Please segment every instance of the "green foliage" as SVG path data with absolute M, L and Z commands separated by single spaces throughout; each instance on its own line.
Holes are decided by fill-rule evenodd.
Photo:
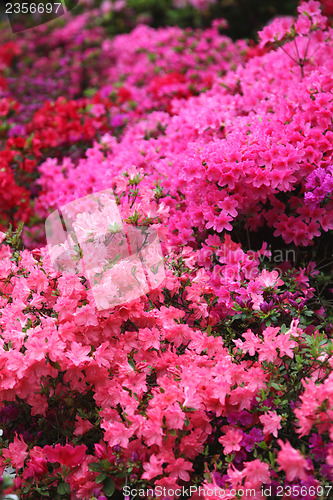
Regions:
M 272 0 L 268 1 L 262 0 L 216 0 L 215 4 L 209 5 L 207 9 L 200 11 L 188 4 L 181 8 L 175 8 L 172 0 L 127 0 L 126 8 L 118 12 L 107 12 L 100 21 L 111 35 L 130 31 L 138 22 L 145 22 L 154 27 L 176 25 L 182 27 L 190 27 L 201 28 L 210 26 L 213 19 L 224 18 L 228 21 L 229 28 L 224 32 L 233 39 L 244 38 L 255 38 L 258 30 L 262 28 L 268 21 L 278 15 L 295 15 L 298 0 Z M 103 0 L 95 0 L 95 5 L 99 6 Z M 81 12 L 82 8 L 77 11 Z

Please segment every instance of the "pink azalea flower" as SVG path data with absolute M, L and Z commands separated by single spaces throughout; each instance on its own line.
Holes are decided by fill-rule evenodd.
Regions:
M 28 455 L 28 447 L 23 438 L 21 437 L 18 438 L 16 434 L 13 442 L 9 444 L 8 449 L 4 448 L 3 451 L 3 457 L 10 460 L 12 466 L 18 469 L 24 466 L 24 462 Z
M 241 449 L 240 442 L 242 441 L 243 437 L 243 433 L 236 429 L 229 428 L 226 432 L 225 436 L 221 436 L 218 440 L 223 446 L 224 448 L 224 452 L 225 454 L 229 454 L 233 452 L 234 451 L 238 451 Z
M 177 479 L 178 478 L 184 481 L 188 481 L 190 480 L 190 476 L 188 471 L 193 471 L 192 464 L 184 459 L 180 457 L 171 464 L 170 463 L 167 467 L 165 472 L 170 473 L 170 477 Z
M 250 462 L 245 462 L 244 465 L 243 474 L 246 479 L 245 485 L 250 488 L 254 488 L 259 489 L 262 484 L 270 483 L 270 475 L 269 470 L 270 468 L 268 464 L 260 461 L 261 460 L 257 459 Z
M 282 17 L 274 19 L 271 23 L 264 27 L 262 31 L 258 33 L 261 40 L 261 45 L 263 46 L 268 43 L 273 43 L 271 42 L 282 40 L 290 31 L 292 25 L 295 19 L 291 17 Z
M 95 426 L 93 426 L 87 419 L 82 419 L 81 417 L 77 416 L 76 419 L 76 423 L 75 428 L 74 435 L 81 435 L 85 433 Z
M 71 343 L 71 349 L 70 351 L 66 353 L 66 356 L 74 366 L 79 366 L 85 362 L 90 360 L 92 359 L 88 356 L 87 356 L 91 349 L 91 347 L 89 346 L 84 346 L 80 343 L 75 341 Z
M 101 422 L 101 427 L 106 430 L 104 439 L 108 442 L 109 446 L 113 446 L 118 445 L 126 449 L 129 443 L 129 439 L 132 435 L 132 429 L 126 427 L 123 423 L 119 422 L 115 422 L 111 423 L 106 421 Z
M 292 447 L 288 441 L 285 443 L 279 439 L 278 442 L 281 448 L 277 455 L 277 463 L 280 465 L 279 470 L 283 470 L 285 473 L 288 481 L 294 481 L 295 479 L 306 480 L 307 476 L 307 471 L 308 465 L 306 459 L 302 456 L 300 452 Z
M 283 285 L 284 283 L 279 277 L 279 273 L 276 271 L 271 271 L 271 272 L 265 269 L 263 269 L 257 280 L 261 285 L 263 288 L 272 287 L 277 287 Z
M 143 464 L 143 467 L 145 471 L 141 477 L 143 478 L 141 479 L 147 479 L 149 480 L 153 478 L 162 474 L 163 474 L 163 470 L 162 465 L 164 461 L 165 460 L 161 458 L 157 458 L 157 456 L 153 454 L 150 458 L 149 462 Z
M 263 415 L 262 414 L 259 418 L 260 422 L 264 425 L 264 427 L 263 431 L 265 435 L 268 435 L 273 434 L 273 435 L 276 439 L 278 435 L 278 430 L 281 429 L 281 418 L 277 413 L 272 411 L 269 411 Z

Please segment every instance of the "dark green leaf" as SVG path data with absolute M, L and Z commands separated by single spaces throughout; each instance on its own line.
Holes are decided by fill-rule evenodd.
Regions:
M 115 485 L 113 480 L 111 477 L 107 477 L 104 482 L 103 492 L 107 497 L 111 497 L 113 494 L 115 490 Z
M 97 476 L 95 480 L 96 483 L 98 484 L 102 482 L 106 479 L 107 475 L 106 472 L 103 472 Z
M 66 484 L 65 482 L 59 482 L 57 488 L 57 492 L 61 495 L 65 495 L 67 493 Z
M 102 470 L 101 465 L 98 463 L 90 463 L 89 466 L 89 470 L 94 472 L 98 472 Z

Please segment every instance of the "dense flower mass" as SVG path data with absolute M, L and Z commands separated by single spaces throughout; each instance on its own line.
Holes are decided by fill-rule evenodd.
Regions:
M 120 498 L 123 486 L 147 491 L 159 487 L 157 498 L 175 499 L 177 489 L 192 487 L 192 498 L 200 499 L 199 488 L 213 499 L 282 497 L 296 499 L 329 498 L 333 471 L 333 344 L 332 287 L 333 161 L 333 29 L 316 1 L 302 2 L 295 17 L 277 18 L 260 32 L 260 43 L 254 46 L 243 40 L 235 42 L 220 33 L 226 21 L 216 19 L 208 29 L 153 28 L 140 24 L 129 33 L 110 38 L 94 23 L 95 11 L 26 31 L 16 39 L 5 30 L 1 34 L 0 61 L 0 225 L 0 469 L 4 477 L 0 490 L 23 499 L 48 498 L 89 499 Z M 151 229 L 160 238 L 165 270 L 164 281 L 146 294 L 111 307 L 97 281 L 88 280 L 79 265 L 65 271 L 55 266 L 46 245 L 44 226 L 47 216 L 75 200 L 110 189 L 123 223 L 134 230 Z M 77 233 L 92 244 L 91 235 L 104 227 L 102 222 L 80 215 Z M 121 279 L 132 289 L 119 253 L 114 260 L 114 280 Z M 102 242 L 91 258 L 103 260 L 109 250 Z M 192 1 L 194 7 L 202 10 L 211 2 Z M 113 238 L 120 227 L 108 227 L 105 218 L 105 228 Z M 109 294 L 122 295 L 109 283 Z M 82 248 L 73 246 L 81 259 Z

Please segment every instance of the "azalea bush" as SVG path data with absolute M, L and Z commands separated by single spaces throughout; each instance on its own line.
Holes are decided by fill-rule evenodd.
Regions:
M 1 178 L 0 287 L 0 443 L 1 495 L 16 494 L 19 498 L 86 499 L 123 498 L 123 488 L 155 491 L 155 497 L 173 500 L 184 487 L 195 500 L 205 494 L 215 499 L 264 498 L 330 499 L 333 461 L 332 232 L 333 228 L 332 29 L 318 2 L 312 1 L 299 5 L 297 17 L 278 18 L 263 28 L 256 46 L 221 34 L 227 22 L 218 18 L 208 29 L 154 28 L 141 24 L 130 32 L 109 39 L 90 14 L 79 15 L 66 24 L 44 25 L 13 40 L 5 30 L 0 55 Z M 111 191 L 123 222 L 134 231 L 153 230 L 161 241 L 165 278 L 160 285 L 138 298 L 128 285 L 126 303 L 97 306 L 94 285 L 77 265 L 70 271 L 55 266 L 44 236 L 44 222 L 51 213 L 74 201 L 105 190 Z M 87 234 L 106 223 L 91 215 L 79 229 Z M 124 280 L 126 268 L 117 258 L 113 276 Z M 115 286 L 109 293 L 120 299 Z

